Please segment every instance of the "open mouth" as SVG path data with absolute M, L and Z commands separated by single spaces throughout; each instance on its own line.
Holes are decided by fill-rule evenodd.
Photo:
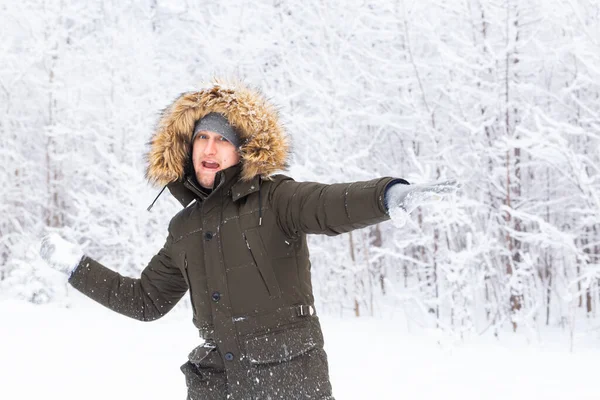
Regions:
M 203 160 L 202 165 L 205 169 L 211 170 L 215 170 L 219 169 L 220 165 L 220 164 L 215 162 L 209 161 L 204 161 Z

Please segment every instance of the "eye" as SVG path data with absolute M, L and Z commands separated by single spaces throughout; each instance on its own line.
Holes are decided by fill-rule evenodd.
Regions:
M 227 142 L 227 139 L 225 137 L 221 136 L 219 140 L 225 142 Z

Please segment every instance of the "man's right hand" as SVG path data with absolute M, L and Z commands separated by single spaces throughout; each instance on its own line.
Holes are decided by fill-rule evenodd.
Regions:
M 39 251 L 41 257 L 52 267 L 57 270 L 66 274 L 70 275 L 77 266 L 83 257 L 85 255 L 78 246 L 67 241 L 59 235 L 55 233 L 52 233 L 42 238 Z
M 389 210 L 396 206 L 400 208 L 410 215 L 416 208 L 422 204 L 435 199 L 441 199 L 456 192 L 460 188 L 460 184 L 455 180 L 448 180 L 446 181 L 433 183 L 413 185 L 399 184 L 394 184 L 389 187 L 386 192 L 386 202 Z

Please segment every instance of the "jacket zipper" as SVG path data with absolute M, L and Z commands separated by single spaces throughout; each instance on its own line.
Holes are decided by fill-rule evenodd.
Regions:
M 192 292 L 192 281 L 191 283 L 188 267 L 187 255 L 184 255 L 184 268 L 186 276 L 188 283 L 188 287 L 190 294 L 190 299 L 193 312 L 194 316 L 197 316 L 196 309 L 194 304 L 194 300 Z
M 224 182 L 224 177 L 221 173 L 219 182 L 216 187 L 213 188 L 211 192 L 208 195 L 196 186 L 193 182 L 188 179 L 185 180 L 183 184 L 186 188 L 190 190 L 198 197 L 203 201 L 207 199 L 210 195 L 222 186 Z
M 242 235 L 246 243 L 246 245 L 254 262 L 264 284 L 271 297 L 276 297 L 280 296 L 280 290 L 273 272 L 270 265 L 265 265 L 264 261 L 258 259 L 254 253 L 247 238 L 246 232 L 242 232 Z M 254 249 L 260 252 L 260 249 Z

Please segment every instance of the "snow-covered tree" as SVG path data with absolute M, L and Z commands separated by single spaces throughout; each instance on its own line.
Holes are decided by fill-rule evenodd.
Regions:
M 81 244 L 89 254 L 125 274 L 135 275 L 164 241 L 168 220 L 180 207 L 164 194 L 149 214 L 145 210 L 158 192 L 144 183 L 143 155 L 159 111 L 181 92 L 196 89 L 212 76 L 239 77 L 263 90 L 279 106 L 294 145 L 290 173 L 297 180 L 336 182 L 370 179 L 379 176 L 397 176 L 419 183 L 456 177 L 464 184 L 455 202 L 425 205 L 402 228 L 388 222 L 335 238 L 310 237 L 314 282 L 320 312 L 353 316 L 401 314 L 423 326 L 436 327 L 461 336 L 493 327 L 495 331 L 572 323 L 579 312 L 595 319 L 599 303 L 600 223 L 600 6 L 596 1 L 432 0 L 409 2 L 396 0 L 374 3 L 355 1 L 204 1 L 89 2 L 29 0 L 4 4 L 0 20 L 0 210 L 0 293 L 39 302 L 68 300 L 68 287 L 45 272 L 35 252 L 36 239 L 52 229 Z

